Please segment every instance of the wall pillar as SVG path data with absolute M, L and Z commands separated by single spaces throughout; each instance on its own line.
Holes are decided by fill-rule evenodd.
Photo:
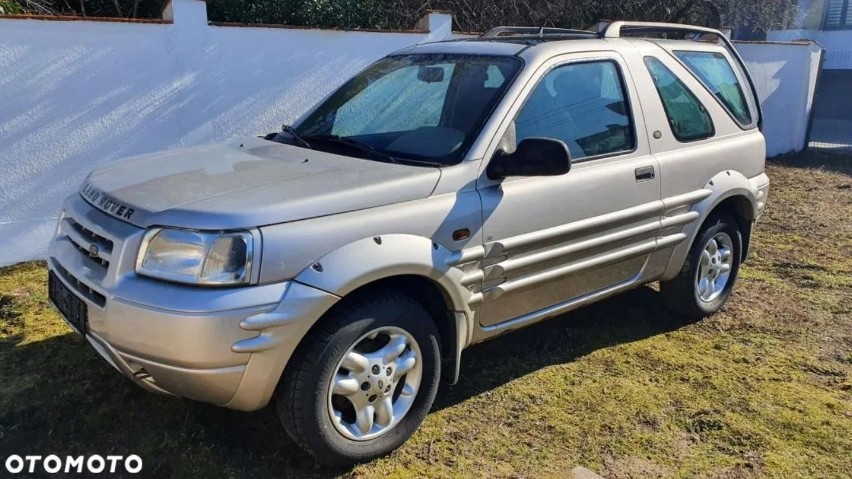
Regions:
M 162 15 L 163 19 L 176 23 L 202 25 L 206 26 L 208 23 L 206 2 L 202 0 L 170 0 L 164 8 Z
M 417 23 L 415 27 L 417 29 L 427 31 L 429 34 L 426 41 L 434 41 L 448 39 L 452 38 L 452 31 L 453 15 L 447 12 L 431 11 L 422 17 Z

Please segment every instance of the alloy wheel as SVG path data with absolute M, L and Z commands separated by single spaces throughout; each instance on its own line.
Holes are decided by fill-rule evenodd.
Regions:
M 420 386 L 422 375 L 422 355 L 418 344 L 410 334 L 401 328 L 391 327 L 382 327 L 369 332 L 357 340 L 346 352 L 337 367 L 328 389 L 328 411 L 335 429 L 346 438 L 358 441 L 374 439 L 385 434 L 398 424 L 411 408 Z
M 699 265 L 695 280 L 695 290 L 698 297 L 701 301 L 708 303 L 713 301 L 722 295 L 728 283 L 733 266 L 733 254 L 734 250 L 732 238 L 726 232 L 719 232 L 706 243 L 701 254 Z

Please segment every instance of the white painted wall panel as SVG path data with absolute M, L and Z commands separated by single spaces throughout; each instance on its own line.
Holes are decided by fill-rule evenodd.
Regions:
M 282 123 L 291 122 L 322 97 L 366 65 L 391 52 L 416 43 L 452 37 L 450 15 L 431 15 L 428 22 L 430 34 L 355 32 L 270 28 L 219 27 L 207 25 L 205 3 L 197 0 L 173 0 L 173 25 L 0 19 L 0 265 L 44 256 L 62 198 L 73 192 L 94 166 L 132 155 L 227 140 L 240 136 L 276 131 Z M 739 44 L 756 79 L 765 113 L 769 150 L 773 155 L 803 148 L 815 74 L 815 46 Z
M 820 62 L 821 47 L 813 43 L 737 43 L 736 47 L 746 63 L 756 87 L 764 116 L 763 132 L 767 141 L 767 153 L 770 157 L 803 150 L 806 146 L 807 134 Z
M 97 165 L 138 154 L 214 142 L 223 142 L 239 136 L 277 131 L 282 123 L 292 122 L 309 107 L 362 68 L 391 52 L 421 42 L 451 37 L 451 15 L 430 14 L 428 34 L 208 26 L 204 1 L 175 0 L 172 5 L 174 24 L 148 24 L 0 19 L 0 265 L 44 256 L 62 200 L 78 188 L 86 174 Z

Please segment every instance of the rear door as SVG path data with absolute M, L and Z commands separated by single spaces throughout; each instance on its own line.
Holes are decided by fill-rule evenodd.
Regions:
M 490 180 L 483 172 L 477 183 L 483 204 L 483 226 L 486 254 L 483 264 L 483 302 L 479 314 L 481 326 L 495 327 L 504 322 L 636 281 L 641 277 L 650 254 L 655 250 L 661 209 L 658 164 L 650 153 L 642 111 L 622 57 L 613 51 L 558 56 L 545 64 L 522 95 L 523 101 L 508 132 L 514 129 L 515 143 L 534 137 L 559 139 L 567 144 L 573 159 L 572 172 L 558 177 L 509 178 L 500 181 Z

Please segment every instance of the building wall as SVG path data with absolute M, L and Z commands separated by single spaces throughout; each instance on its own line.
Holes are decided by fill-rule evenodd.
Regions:
M 827 0 L 798 0 L 797 13 L 791 29 L 771 31 L 767 33 L 767 40 L 773 42 L 785 42 L 801 40 L 808 40 L 817 42 L 825 48 L 826 55 L 824 68 L 828 70 L 852 70 L 852 30 L 823 30 L 823 24 Z
M 0 18 L 0 265 L 43 256 L 63 199 L 77 189 L 87 173 L 98 165 L 132 155 L 227 140 L 242 136 L 278 131 L 282 123 L 288 123 L 362 68 L 391 52 L 421 42 L 451 38 L 451 15 L 431 14 L 427 20 L 428 32 L 409 33 L 208 26 L 204 1 L 176 0 L 165 14 L 173 24 L 119 23 L 88 21 L 53 21 Z
M 826 54 L 824 68 L 828 70 L 852 70 L 852 30 L 836 30 L 832 31 L 810 30 L 798 29 L 800 30 L 781 30 L 768 32 L 767 40 L 773 42 L 786 42 L 802 40 L 810 40 L 818 43 L 826 50 Z
M 821 29 L 827 0 L 799 0 L 797 10 L 797 15 L 795 28 L 817 30 Z

